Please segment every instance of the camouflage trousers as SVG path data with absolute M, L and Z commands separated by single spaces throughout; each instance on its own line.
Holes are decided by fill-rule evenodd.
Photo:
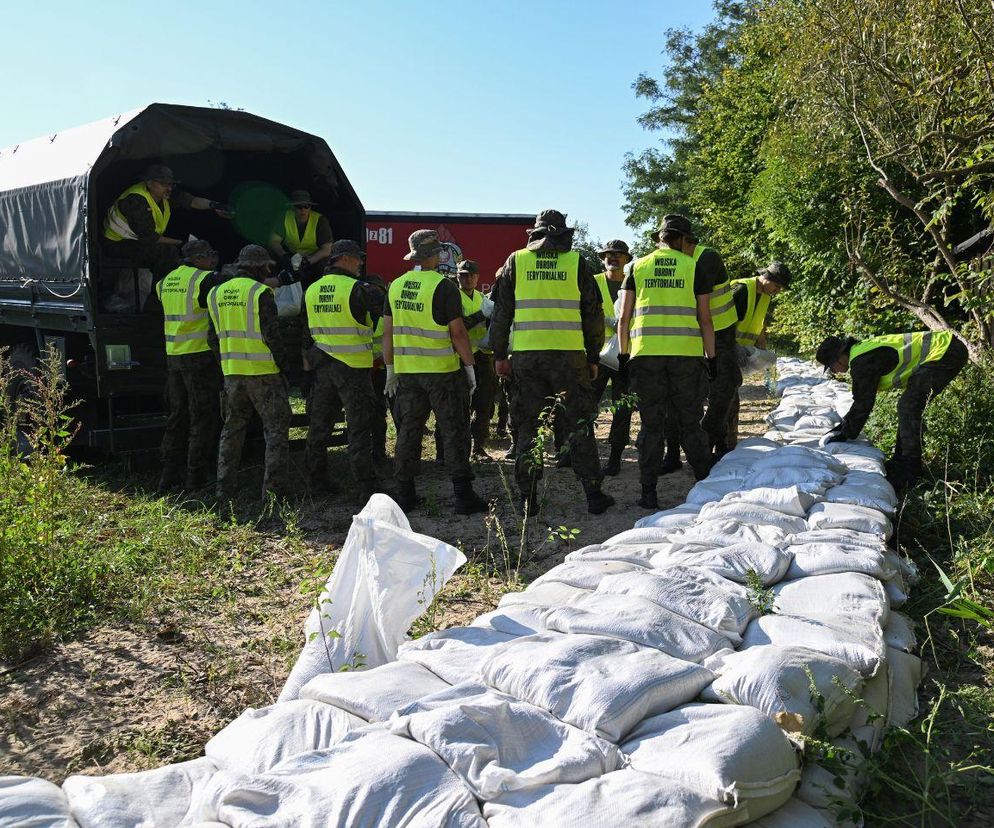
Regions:
M 344 407 L 347 429 L 349 462 L 354 478 L 361 482 L 372 482 L 375 477 L 373 462 L 373 437 L 374 421 L 378 413 L 372 383 L 371 370 L 367 368 L 353 368 L 336 359 L 325 357 L 314 371 L 310 393 L 309 418 L 310 424 L 306 443 L 305 462 L 311 482 L 324 482 L 327 478 L 327 450 L 331 440 L 333 426 L 338 420 L 339 411 Z
M 591 422 L 596 412 L 596 401 L 585 353 L 572 351 L 523 351 L 512 355 L 512 379 L 510 401 L 510 414 L 516 434 L 515 478 L 520 491 L 525 495 L 542 476 L 542 464 L 534 452 L 542 411 L 555 404 L 557 395 L 563 394 L 562 409 L 554 414 L 562 417 L 574 472 L 585 489 L 601 484 L 602 476 Z
M 709 383 L 707 411 L 701 424 L 709 438 L 710 444 L 719 456 L 734 448 L 734 440 L 730 443 L 728 437 L 728 426 L 738 391 L 744 379 L 738 362 L 735 339 L 736 325 L 715 333 L 717 377 Z
M 376 405 L 372 428 L 372 439 L 374 456 L 378 459 L 382 459 L 386 457 L 387 420 L 389 406 L 389 401 L 385 395 L 386 371 L 384 367 L 372 369 L 371 379 Z
M 219 497 L 230 497 L 233 492 L 247 431 L 254 411 L 262 420 L 265 442 L 265 467 L 262 491 L 263 499 L 269 494 L 283 494 L 286 490 L 289 450 L 289 431 L 291 412 L 286 386 L 280 373 L 255 376 L 226 376 L 224 383 L 224 425 L 219 446 L 217 487 Z
M 640 356 L 631 360 L 629 368 L 632 390 L 638 395 L 642 429 L 637 439 L 641 485 L 655 485 L 658 478 L 668 417 L 673 419 L 679 431 L 680 442 L 697 479 L 703 479 L 709 471 L 712 463 L 708 438 L 701 425 L 707 389 L 705 365 L 703 358 L 680 356 Z
M 425 426 L 430 413 L 434 412 L 438 431 L 441 437 L 446 465 L 452 479 L 457 480 L 470 478 L 469 386 L 461 368 L 453 372 L 433 374 L 401 374 L 393 410 L 398 434 L 395 452 L 395 476 L 398 483 L 411 483 L 419 472 Z
M 475 362 L 475 375 L 477 386 L 472 396 L 471 405 L 472 420 L 471 425 L 471 432 L 474 443 L 480 448 L 484 448 L 490 434 L 490 424 L 493 417 L 498 389 L 497 377 L 495 373 L 493 354 L 477 351 L 474 356 Z
M 166 398 L 169 412 L 160 448 L 163 480 L 170 483 L 181 481 L 185 472 L 188 485 L 195 486 L 204 484 L 215 473 L 220 425 L 220 396 L 222 381 L 220 369 L 213 353 L 204 352 L 167 358 Z

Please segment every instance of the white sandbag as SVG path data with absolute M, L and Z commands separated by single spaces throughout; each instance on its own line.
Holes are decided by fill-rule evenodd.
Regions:
M 508 593 L 503 596 L 497 604 L 501 608 L 523 605 L 528 606 L 540 606 L 544 607 L 575 603 L 590 594 L 591 590 L 582 589 L 557 582 L 540 583 L 522 591 Z
M 832 442 L 822 450 L 838 459 L 842 456 L 848 455 L 861 457 L 878 461 L 882 463 L 887 456 L 884 452 L 867 441 L 859 440 Z
M 496 648 L 513 640 L 519 636 L 484 627 L 457 627 L 427 634 L 420 638 L 402 645 L 398 652 L 398 660 L 419 664 L 434 673 L 440 678 L 450 684 L 478 679 L 480 667 Z
M 698 665 L 672 658 L 657 650 L 638 646 L 626 641 L 598 636 L 544 634 L 520 638 L 496 651 L 482 667 L 483 680 L 492 687 L 548 711 L 561 720 L 617 743 L 642 719 L 669 710 L 694 698 L 713 678 L 713 674 Z
M 772 351 L 752 346 L 738 346 L 736 349 L 739 366 L 743 374 L 760 372 L 772 367 L 776 364 L 776 354 Z
M 886 514 L 893 514 L 897 508 L 898 499 L 892 485 L 881 475 L 864 471 L 849 471 L 841 483 L 827 491 L 825 497 L 826 502 L 856 505 L 878 510 Z
M 879 550 L 885 553 L 887 549 L 885 540 L 876 534 L 846 529 L 833 528 L 835 529 L 816 529 L 788 536 L 786 540 L 789 545 L 816 543 L 859 545 Z
M 827 469 L 841 475 L 846 471 L 844 465 L 829 454 L 816 449 L 800 446 L 785 446 L 758 458 L 753 465 L 753 470 L 780 469 L 786 468 L 797 469 Z
M 279 697 L 279 702 L 298 698 L 300 688 L 316 675 L 332 672 L 352 662 L 357 652 L 362 653 L 365 665 L 375 667 L 393 660 L 413 621 L 421 615 L 454 572 L 467 559 L 458 549 L 433 538 L 412 532 L 403 511 L 386 495 L 374 494 L 353 521 L 340 555 L 315 608 L 311 612 L 305 626 L 305 645 Z M 328 636 L 333 630 L 339 634 L 336 638 Z
M 735 808 L 719 801 L 706 798 L 666 778 L 625 768 L 579 784 L 547 786 L 504 795 L 484 804 L 483 811 L 489 828 L 588 828 L 595 826 L 662 826 L 676 828 L 725 828 L 742 824 L 748 817 L 745 806 Z
M 486 627 L 515 636 L 525 636 L 546 630 L 542 617 L 546 608 L 540 606 L 516 605 L 497 609 L 479 616 L 469 624 L 473 627 Z
M 900 608 L 907 602 L 909 597 L 907 591 L 906 586 L 901 576 L 898 575 L 884 583 L 884 587 L 888 597 L 891 607 L 896 608 Z
M 893 531 L 891 521 L 879 510 L 849 504 L 824 502 L 814 505 L 809 513 L 808 524 L 811 529 L 848 529 L 876 535 L 885 539 L 890 537 Z
M 812 431 L 823 432 L 827 430 L 831 430 L 842 422 L 842 418 L 838 415 L 820 414 L 822 415 L 808 414 L 798 418 L 794 425 L 794 431 Z
M 436 753 L 480 800 L 489 800 L 507 792 L 552 784 L 577 783 L 620 768 L 622 764 L 621 753 L 616 746 L 559 720 L 534 706 L 493 690 L 477 687 L 472 694 L 457 694 L 455 688 L 445 695 L 455 697 L 447 704 L 426 700 L 425 708 L 393 718 L 390 732 L 408 736 Z
M 919 709 L 918 700 L 918 687 L 924 674 L 924 665 L 919 657 L 894 648 L 887 647 L 887 657 L 890 684 L 889 690 L 887 726 L 903 727 L 918 716 Z
M 385 732 L 358 733 L 330 749 L 296 755 L 267 773 L 249 777 L 220 773 L 208 791 L 201 818 L 215 819 L 234 828 L 258 828 L 262 826 L 310 828 L 487 828 L 472 793 L 435 753 L 415 741 Z
M 903 583 L 910 587 L 918 584 L 920 580 L 920 573 L 916 564 L 912 559 L 901 554 L 891 549 L 886 548 L 884 553 L 889 561 L 900 571 Z
M 779 584 L 774 587 L 774 611 L 782 614 L 807 618 L 837 615 L 849 621 L 856 618 L 861 619 L 866 623 L 882 626 L 889 616 L 889 603 L 882 584 L 876 577 L 860 573 L 844 572 L 809 577 Z
M 783 541 L 787 533 L 775 526 L 763 525 L 754 526 L 740 522 L 735 519 L 716 519 L 714 520 L 704 520 L 682 530 L 674 538 L 674 542 L 680 543 L 704 545 L 709 547 L 730 546 L 737 544 L 756 543 L 775 545 Z
M 660 775 L 674 780 L 707 798 L 736 804 L 746 801 L 750 818 L 761 816 L 776 809 L 789 799 L 801 774 L 799 761 L 793 747 L 779 727 L 766 715 L 753 707 L 698 703 L 684 706 L 644 721 L 631 733 L 622 747 L 633 769 Z
M 535 579 L 530 586 L 553 582 L 561 583 L 582 589 L 595 590 L 598 584 L 605 576 L 637 570 L 647 570 L 646 566 L 620 561 L 568 561 L 554 567 Z
M 748 600 L 746 589 L 708 569 L 696 567 L 676 566 L 654 572 L 636 572 L 610 576 L 602 580 L 595 594 L 606 594 L 638 597 L 694 621 L 722 634 L 734 645 L 741 643 L 741 634 L 753 616 L 754 611 Z
M 193 810 L 218 768 L 208 756 L 197 759 L 142 772 L 95 776 L 74 775 L 66 779 L 62 788 L 68 798 L 71 812 L 81 828 L 139 828 L 144 825 L 159 828 L 172 828 L 193 815 Z
M 756 646 L 748 649 L 717 655 L 706 661 L 706 665 L 719 675 L 702 693 L 702 698 L 711 701 L 755 707 L 771 718 L 789 732 L 800 732 L 810 736 L 822 722 L 829 736 L 837 735 L 848 727 L 855 709 L 852 693 L 857 692 L 863 682 L 860 674 L 840 660 L 803 647 L 786 644 L 782 646 Z M 820 711 L 811 692 L 812 683 L 825 701 Z
M 574 606 L 548 608 L 543 617 L 544 622 L 549 629 L 565 633 L 608 636 L 659 650 L 676 658 L 697 663 L 716 652 L 729 647 L 732 642 L 729 638 L 705 626 L 644 598 L 633 595 L 595 593 Z
M 367 724 L 367 720 L 325 703 L 304 698 L 257 709 L 250 707 L 207 742 L 204 752 L 219 768 L 250 775 L 267 771 L 284 760 L 299 753 L 331 747 L 352 731 Z
M 664 569 L 675 566 L 685 566 L 706 568 L 730 580 L 740 583 L 746 583 L 750 572 L 755 572 L 765 586 L 780 581 L 788 570 L 791 558 L 786 548 L 760 543 L 740 543 L 704 551 L 683 552 L 678 549 L 659 551 L 651 560 L 653 568 Z
M 791 516 L 802 518 L 806 518 L 808 511 L 818 498 L 814 494 L 802 491 L 795 486 L 779 488 L 753 488 L 728 493 L 719 503 L 748 503 L 760 505 Z M 797 531 L 805 531 L 806 527 Z
M 914 622 L 905 614 L 896 611 L 891 612 L 883 630 L 884 640 L 888 648 L 893 648 L 912 654 L 917 648 L 917 640 L 914 628 Z
M 793 797 L 776 811 L 748 824 L 754 828 L 837 828 L 834 819 L 830 819 L 820 811 Z
M 890 579 L 897 573 L 882 549 L 843 543 L 818 542 L 805 544 L 789 545 L 788 550 L 792 556 L 791 564 L 785 577 L 787 581 L 801 578 L 838 573 L 853 572 L 863 573 L 882 580 Z
M 834 814 L 847 814 L 858 813 L 858 798 L 865 781 L 864 763 L 867 758 L 855 737 L 851 735 L 832 740 L 836 754 L 830 759 L 823 758 L 806 762 L 796 795 L 798 799 L 823 812 Z
M 4 828 L 76 828 L 77 824 L 70 814 L 68 799 L 62 789 L 48 781 L 39 778 L 19 776 L 0 776 L 0 825 Z
M 881 475 L 885 475 L 886 471 L 886 467 L 883 461 L 860 455 L 850 454 L 835 454 L 836 459 L 844 463 L 849 473 L 856 472 Z
M 673 508 L 660 511 L 640 519 L 635 524 L 635 529 L 650 528 L 671 528 L 686 525 L 693 522 L 699 509 L 695 504 L 685 504 Z
M 715 520 L 734 520 L 753 525 L 763 525 L 772 526 L 787 534 L 805 531 L 808 525 L 803 517 L 791 516 L 771 508 L 751 502 L 730 502 L 724 499 L 717 503 L 706 504 L 700 511 L 699 522 Z
M 794 646 L 807 648 L 842 661 L 865 677 L 872 676 L 878 668 L 884 656 L 885 647 L 879 626 L 873 629 L 872 625 L 858 623 L 858 619 L 852 619 L 853 623 L 844 630 L 841 625 L 847 621 L 837 616 L 830 617 L 836 626 L 826 623 L 825 619 L 802 618 L 783 615 L 765 615 L 751 622 L 743 635 L 743 649 L 770 644 L 780 647 Z
M 565 558 L 565 562 L 606 560 L 615 561 L 622 561 L 643 566 L 650 566 L 649 562 L 660 546 L 666 544 L 652 543 L 638 545 L 634 544 L 606 545 L 591 545 L 567 554 Z
M 603 547 L 613 547 L 627 545 L 644 545 L 668 542 L 677 532 L 679 528 L 691 525 L 696 521 L 697 512 L 683 514 L 681 521 L 672 525 L 635 528 L 618 533 L 602 543 Z
M 396 710 L 423 696 L 436 693 L 449 685 L 426 668 L 418 664 L 405 661 L 398 661 L 367 670 L 328 673 L 318 676 L 308 682 L 301 691 L 302 698 L 339 708 L 368 722 L 385 721 Z
M 822 495 L 829 488 L 837 484 L 842 479 L 842 474 L 823 467 L 801 467 L 783 466 L 755 470 L 744 480 L 740 488 L 745 489 L 772 488 L 784 488 L 795 486 L 804 492 Z
M 686 497 L 686 505 L 702 505 L 709 502 L 720 500 L 731 491 L 742 488 L 742 484 L 739 480 L 732 478 L 721 481 L 711 481 L 706 479 L 695 484 L 688 493 Z

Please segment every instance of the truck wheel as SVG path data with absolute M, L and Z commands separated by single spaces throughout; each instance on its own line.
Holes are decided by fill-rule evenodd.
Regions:
M 9 362 L 13 372 L 7 390 L 11 402 L 15 406 L 22 401 L 29 401 L 36 395 L 36 377 L 39 367 L 36 350 L 30 345 L 22 343 L 15 346 L 11 349 L 9 356 Z M 17 423 L 16 436 L 19 450 L 22 455 L 30 454 L 32 449 L 27 435 L 25 418 L 20 416 Z

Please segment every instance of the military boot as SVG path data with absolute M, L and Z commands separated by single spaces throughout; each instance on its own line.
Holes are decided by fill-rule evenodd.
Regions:
M 394 500 L 400 506 L 402 510 L 406 512 L 414 510 L 420 507 L 423 503 L 423 499 L 416 494 L 415 481 L 410 481 L 398 481 Z
M 486 501 L 479 497 L 472 487 L 472 480 L 468 477 L 453 479 L 453 487 L 455 498 L 455 513 L 459 515 L 468 515 L 487 511 L 488 505 Z
M 673 453 L 668 451 L 664 457 L 659 470 L 661 474 L 669 474 L 680 470 L 684 466 L 680 459 L 679 448 Z
M 601 514 L 616 503 L 614 498 L 601 490 L 600 483 L 584 484 L 587 502 L 588 513 L 596 515 Z
M 615 476 L 620 473 L 621 461 L 623 451 L 623 447 L 612 446 L 610 452 L 610 456 L 607 462 L 602 469 L 603 474 L 609 476 Z
M 558 449 L 559 453 L 556 465 L 557 468 L 571 468 L 572 466 L 571 454 L 568 448 Z
M 195 467 L 188 469 L 184 486 L 186 491 L 195 491 L 215 483 L 215 475 L 210 471 L 208 467 Z
M 156 494 L 163 495 L 175 491 L 179 489 L 183 481 L 182 472 L 178 469 L 170 467 L 165 467 L 161 474 L 156 489 Z
M 642 492 L 640 499 L 637 502 L 639 506 L 647 509 L 658 510 L 659 508 L 657 493 L 655 483 L 651 484 L 643 484 L 641 488 Z

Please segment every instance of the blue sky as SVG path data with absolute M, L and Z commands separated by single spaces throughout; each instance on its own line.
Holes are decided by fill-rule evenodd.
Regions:
M 710 3 L 637 0 L 616 3 L 509 0 L 505 2 L 405 2 L 394 0 L 276 3 L 218 0 L 84 4 L 62 0 L 4 4 L 0 51 L 5 81 L 0 87 L 0 147 L 158 101 L 200 105 L 221 101 L 322 136 L 331 145 L 368 210 L 534 213 L 553 206 L 588 224 L 595 238 L 631 238 L 622 215 L 621 168 L 626 151 L 638 151 L 658 140 L 635 122 L 646 102 L 637 101 L 630 86 L 640 71 L 661 72 L 664 31 L 671 27 L 700 28 L 714 16 Z

